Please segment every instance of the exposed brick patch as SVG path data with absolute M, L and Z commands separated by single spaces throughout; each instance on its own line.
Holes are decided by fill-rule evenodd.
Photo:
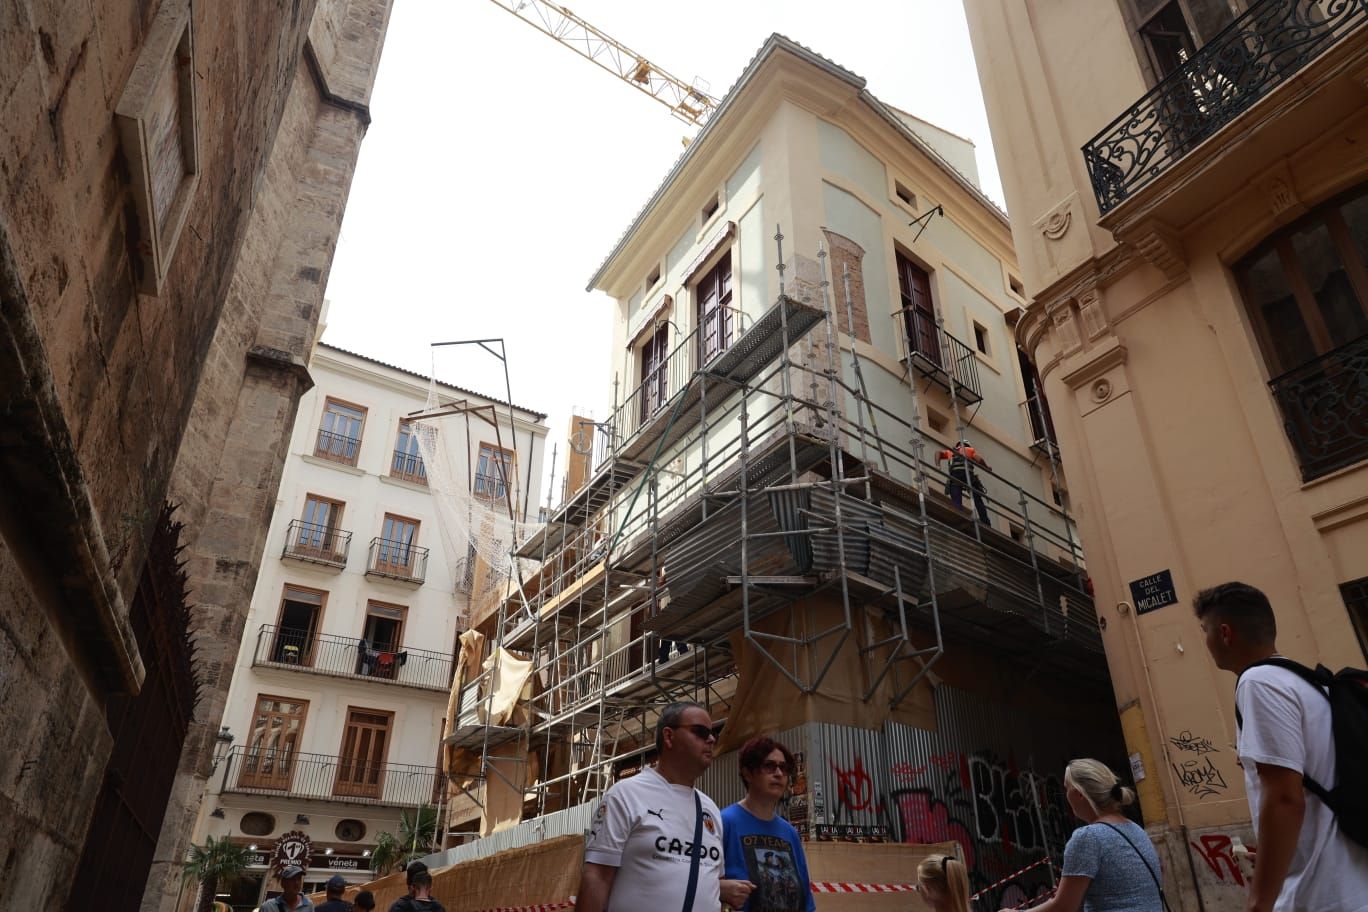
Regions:
M 865 287 L 862 265 L 865 250 L 852 240 L 829 230 L 823 229 L 830 255 L 831 285 L 831 298 L 838 328 L 842 333 L 851 334 L 851 320 L 847 316 L 845 286 L 848 271 L 850 303 L 849 313 L 853 319 L 854 336 L 861 341 L 870 342 L 871 338 L 865 295 Z

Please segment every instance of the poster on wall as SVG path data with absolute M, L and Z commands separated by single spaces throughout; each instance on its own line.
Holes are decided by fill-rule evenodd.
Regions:
M 793 784 L 783 814 L 790 823 L 801 832 L 805 832 L 809 817 L 808 811 L 807 774 L 804 754 L 800 752 L 795 754 L 795 766 Z

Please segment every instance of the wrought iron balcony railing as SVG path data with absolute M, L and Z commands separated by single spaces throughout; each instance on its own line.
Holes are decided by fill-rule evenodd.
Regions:
M 314 456 L 347 465 L 355 466 L 358 460 L 360 439 L 323 430 L 319 430 Z
M 393 453 L 390 473 L 392 477 L 424 485 L 428 484 L 426 470 L 421 455 L 406 452 L 396 449 Z
M 1368 21 L 1368 3 L 1363 0 L 1259 0 L 1086 144 L 1082 151 L 1101 213 L 1108 212 L 1177 163 L 1188 152 L 1229 123 L 1352 30 Z
M 324 525 L 306 522 L 296 519 L 289 524 L 282 557 L 340 568 L 346 566 L 351 538 L 351 532 Z
M 941 329 L 932 315 L 915 308 L 902 309 L 911 366 L 949 391 L 952 387 L 962 400 L 971 403 L 978 402 L 983 398 L 974 350 L 957 338 Z
M 476 496 L 489 500 L 502 501 L 508 497 L 508 490 L 512 482 L 512 478 L 502 478 L 496 473 L 485 474 L 476 472 L 474 476 L 473 483 L 473 492 Z
M 444 775 L 434 766 L 372 762 L 359 758 L 296 752 L 290 748 L 243 745 L 232 749 L 223 761 L 221 791 L 369 805 L 408 807 L 434 803 L 444 787 Z
M 452 654 L 404 647 L 397 644 L 373 644 L 361 639 L 322 634 L 309 635 L 309 631 L 264 624 L 259 630 L 253 658 L 253 666 L 279 668 L 334 677 L 368 680 L 441 692 L 449 691 L 454 668 Z
M 1368 459 L 1368 335 L 1356 340 L 1272 380 L 1269 385 L 1283 415 L 1285 430 L 1298 456 L 1304 482 Z
M 366 573 L 369 575 L 418 584 L 424 583 L 429 555 L 429 549 L 398 541 L 377 537 L 372 540 L 369 546 Z

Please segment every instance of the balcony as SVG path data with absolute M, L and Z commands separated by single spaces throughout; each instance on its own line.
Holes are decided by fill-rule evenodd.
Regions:
M 1269 386 L 1282 412 L 1285 430 L 1297 455 L 1304 481 L 1309 481 L 1368 458 L 1368 336 L 1364 336 L 1270 381 Z
M 902 309 L 909 354 L 907 360 L 912 368 L 967 404 L 979 403 L 982 399 L 976 356 L 973 349 L 939 327 L 934 317 L 924 311 L 913 308 Z
M 436 803 L 445 784 L 444 776 L 436 767 L 407 764 L 373 763 L 353 758 L 296 752 L 289 750 L 253 748 L 245 745 L 231 750 L 224 761 L 221 788 L 223 792 L 394 807 L 411 807 Z
M 319 430 L 314 456 L 349 466 L 356 466 L 359 453 L 360 439 L 323 430 Z
M 291 520 L 281 557 L 340 569 L 345 567 L 349 551 L 351 532 L 300 520 Z
M 512 479 L 506 477 L 502 478 L 497 474 L 489 474 L 476 472 L 473 479 L 473 494 L 482 499 L 495 502 L 506 502 Z
M 372 540 L 369 547 L 366 571 L 366 575 L 417 585 L 424 583 L 429 554 L 429 549 L 402 542 L 377 537 Z
M 390 472 L 390 477 L 426 486 L 428 483 L 426 471 L 421 455 L 406 452 L 396 449 L 393 453 Z
M 444 693 L 449 690 L 454 667 L 452 654 L 411 648 L 388 651 L 374 648 L 364 640 L 323 634 L 310 635 L 307 631 L 264 624 L 259 630 L 253 658 L 253 666 L 276 668 L 338 678 L 359 679 Z
M 1047 403 L 1040 395 L 1032 395 L 1020 404 L 1025 420 L 1025 425 L 1029 428 L 1032 450 L 1044 456 L 1059 458 L 1059 449 Z
M 1326 50 L 1368 20 L 1368 6 L 1358 0 L 1337 3 L 1320 0 L 1259 0 L 1193 55 L 1187 63 L 1167 76 L 1085 145 L 1082 151 L 1099 208 L 1104 215 L 1170 170 L 1192 150 L 1232 122 L 1262 98 L 1289 81 Z M 1319 133 L 1302 133 L 1302 143 Z

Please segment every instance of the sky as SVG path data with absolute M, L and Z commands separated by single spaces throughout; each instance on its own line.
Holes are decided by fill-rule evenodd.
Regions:
M 503 399 L 504 379 L 500 362 L 472 345 L 433 349 L 434 342 L 499 337 L 505 341 L 513 403 L 548 414 L 548 442 L 561 445 L 556 477 L 563 476 L 566 429 L 572 412 L 606 418 L 612 401 L 611 298 L 584 290 L 588 280 L 676 161 L 693 129 L 673 117 L 667 108 L 519 19 L 490 0 L 396 0 L 371 101 L 372 122 L 362 145 L 326 293 L 330 304 L 323 341 L 484 393 Z M 770 34 L 778 31 L 863 77 L 877 98 L 974 141 L 985 193 L 1002 205 L 1000 185 L 961 0 L 729 0 L 693 0 L 673 4 L 635 0 L 574 0 L 574 13 L 680 79 L 702 79 L 716 98 L 726 92 Z

